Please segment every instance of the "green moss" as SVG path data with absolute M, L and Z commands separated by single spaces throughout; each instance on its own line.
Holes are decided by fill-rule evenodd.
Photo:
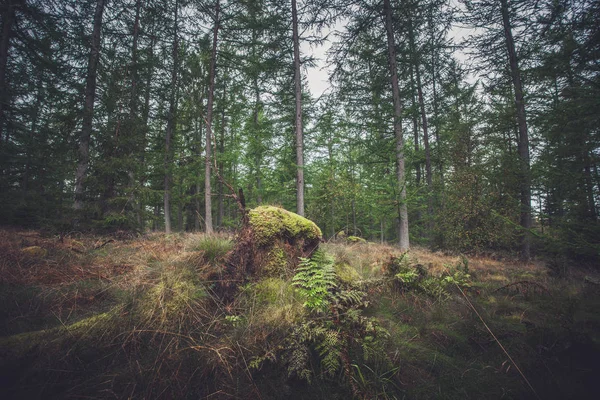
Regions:
M 32 246 L 21 249 L 21 252 L 25 255 L 32 258 L 45 258 L 48 254 L 47 250 L 39 246 Z
M 353 267 L 346 263 L 339 263 L 335 265 L 335 270 L 338 277 L 342 282 L 349 283 L 353 283 L 359 281 L 362 277 Z
M 115 317 L 115 312 L 107 312 L 103 313 L 97 314 L 74 323 L 69 325 L 65 328 L 67 332 L 72 333 L 78 332 L 82 333 L 84 332 L 88 332 L 99 325 L 109 322 L 111 318 Z
M 265 278 L 255 283 L 253 287 L 253 291 L 258 301 L 262 303 L 275 303 L 280 300 L 286 300 L 285 303 L 290 298 L 294 296 L 294 288 L 286 281 L 280 278 Z
M 346 240 L 350 243 L 366 243 L 368 242 L 364 239 L 360 237 L 354 236 L 348 236 Z
M 266 326 L 278 326 L 291 324 L 299 319 L 304 314 L 303 301 L 301 297 L 291 284 L 283 279 L 279 278 L 265 278 L 251 285 L 249 292 L 257 302 L 253 311 L 253 316 L 248 318 Z
M 58 345 L 71 341 L 76 338 L 87 336 L 92 340 L 97 340 L 94 335 L 97 333 L 96 329 L 104 330 L 112 324 L 113 319 L 117 314 L 116 310 L 97 314 L 68 325 L 36 331 L 23 333 L 3 338 L 0 338 L 0 347 L 8 350 L 9 356 L 14 357 L 19 357 L 38 347 L 47 347 L 51 344 Z
M 260 245 L 266 245 L 278 238 L 285 238 L 294 239 L 305 238 L 311 240 L 318 240 L 322 237 L 322 233 L 318 226 L 313 222 L 296 214 L 280 208 L 272 206 L 262 206 L 254 209 L 249 212 L 249 221 L 254 233 L 256 242 Z
M 264 268 L 264 272 L 268 275 L 272 275 L 279 271 L 285 271 L 287 264 L 287 259 L 286 255 L 284 251 L 281 247 L 274 247 L 267 255 L 267 257 Z

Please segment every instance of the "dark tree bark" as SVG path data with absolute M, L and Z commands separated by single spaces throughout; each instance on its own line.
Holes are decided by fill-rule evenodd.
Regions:
M 504 29 L 504 33 L 514 91 L 516 109 L 517 113 L 518 135 L 518 151 L 520 166 L 520 197 L 521 209 L 520 224 L 524 231 L 522 237 L 521 249 L 523 258 L 529 260 L 531 255 L 530 252 L 530 236 L 528 231 L 531 229 L 531 192 L 530 159 L 528 131 L 526 117 L 523 90 L 521 78 L 509 14 L 508 4 L 507 0 L 501 0 L 501 9 Z
M 178 16 L 178 10 L 179 2 L 175 0 L 175 7 L 174 32 L 172 55 L 173 59 L 173 68 L 171 74 L 171 88 L 169 103 L 169 111 L 165 139 L 165 149 L 164 166 L 165 170 L 164 183 L 164 208 L 165 230 L 166 234 L 171 233 L 171 175 L 170 171 L 171 157 L 171 144 L 176 122 L 176 112 L 177 106 L 176 91 L 178 78 L 179 58 Z
M 215 18 L 213 32 L 212 51 L 209 75 L 209 88 L 207 104 L 206 137 L 205 179 L 205 223 L 206 233 L 213 233 L 211 190 L 211 148 L 212 126 L 214 95 L 218 39 L 218 35 L 220 20 L 220 1 L 217 0 L 215 7 Z
M 401 117 L 402 113 L 402 106 L 400 102 L 400 94 L 398 82 L 397 66 L 395 46 L 394 32 L 390 0 L 384 0 L 384 11 L 389 63 L 391 86 L 392 84 L 392 91 L 394 111 L 394 129 L 396 140 L 397 179 L 399 194 L 398 208 L 399 220 L 399 245 L 401 249 L 405 250 L 409 248 L 409 232 L 407 206 L 406 201 L 405 168 L 403 148 L 404 146 Z
M 83 111 L 82 131 L 80 136 L 78 153 L 79 159 L 75 177 L 75 195 L 74 210 L 81 210 L 83 207 L 83 194 L 86 175 L 89 164 L 89 147 L 92 129 L 92 125 L 94 113 L 94 105 L 96 89 L 97 73 L 100 52 L 102 20 L 105 4 L 105 0 L 97 0 L 95 12 L 90 54 L 88 63 L 85 93 L 85 99 Z
M 296 106 L 295 115 L 296 152 L 297 177 L 296 178 L 297 200 L 297 214 L 304 216 L 304 173 L 303 150 L 302 106 L 302 94 L 300 62 L 299 37 L 298 30 L 298 21 L 296 0 L 292 0 L 292 22 L 293 36 L 294 58 L 294 62 L 295 102 Z

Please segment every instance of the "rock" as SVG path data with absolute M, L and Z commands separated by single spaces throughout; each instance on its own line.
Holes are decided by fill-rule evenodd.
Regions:
M 47 251 L 47 250 L 39 246 L 29 246 L 31 247 L 26 247 L 22 249 L 21 248 L 21 253 L 31 258 L 37 258 L 42 259 L 46 257 L 48 252 Z
M 321 239 L 322 235 L 321 231 L 315 223 L 305 218 L 281 208 L 270 206 L 261 206 L 254 209 L 249 212 L 249 224 L 253 231 L 254 237 L 258 245 L 267 245 L 275 240 L 284 240 L 290 243 L 296 243 L 311 246 L 317 246 Z
M 367 243 L 367 241 L 363 238 L 355 236 L 348 236 L 345 240 L 349 243 Z
M 315 223 L 305 218 L 281 208 L 272 206 L 261 206 L 248 211 L 248 223 L 238 235 L 236 246 L 228 263 L 229 271 L 235 280 L 242 281 L 252 277 L 291 277 L 299 261 L 299 257 L 309 257 L 318 247 L 322 237 L 321 231 Z

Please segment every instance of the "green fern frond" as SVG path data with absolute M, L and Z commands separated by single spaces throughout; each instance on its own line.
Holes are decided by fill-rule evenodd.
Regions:
M 292 280 L 292 284 L 297 287 L 300 293 L 306 297 L 304 305 L 308 309 L 316 311 L 324 311 L 329 303 L 330 291 L 337 286 L 337 277 L 333 266 L 334 260 L 323 252 L 317 250 L 311 259 L 300 258 L 300 263 Z

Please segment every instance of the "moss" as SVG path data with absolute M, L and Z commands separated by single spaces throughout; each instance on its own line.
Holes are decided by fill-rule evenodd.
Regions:
M 261 206 L 254 209 L 249 212 L 249 221 L 254 233 L 254 238 L 258 245 L 266 245 L 277 239 L 285 238 L 292 239 L 304 238 L 310 240 L 320 240 L 322 236 L 320 228 L 313 222 L 296 214 L 280 208 L 272 206 Z
M 48 254 L 47 250 L 39 246 L 32 246 L 21 249 L 21 252 L 25 255 L 32 258 L 45 258 Z
M 100 329 L 104 330 L 112 325 L 112 320 L 117 314 L 116 310 L 97 314 L 68 325 L 36 331 L 23 333 L 3 338 L 0 338 L 0 347 L 7 350 L 7 358 L 17 357 L 18 358 L 28 353 L 37 348 L 49 348 L 51 345 L 58 346 L 77 338 L 86 336 L 95 341 L 97 341 L 95 329 Z
M 359 281 L 362 277 L 353 267 L 346 263 L 339 263 L 335 265 L 335 270 L 337 275 L 342 282 L 349 283 L 353 283 Z
M 293 323 L 299 319 L 304 313 L 303 301 L 291 283 L 279 278 L 266 278 L 252 284 L 250 291 L 258 302 L 254 317 L 261 324 L 273 326 L 288 325 Z
M 287 262 L 287 258 L 283 248 L 279 247 L 274 247 L 267 255 L 263 271 L 268 275 L 273 275 L 280 271 L 286 270 Z
M 261 206 L 249 211 L 248 216 L 248 223 L 238 235 L 236 246 L 228 259 L 228 265 L 236 267 L 229 268 L 227 272 L 232 280 L 238 280 L 242 281 L 252 276 L 265 277 L 290 277 L 298 263 L 301 257 L 309 257 L 319 246 L 322 236 L 321 230 L 315 223 L 296 214 L 274 206 Z
M 348 243 L 367 243 L 367 241 L 363 238 L 355 236 L 348 236 L 346 240 L 347 240 Z
M 97 326 L 101 324 L 106 323 L 112 319 L 115 315 L 115 312 L 106 312 L 104 313 L 97 314 L 74 323 L 69 325 L 65 328 L 67 332 L 71 333 L 80 332 L 88 332 Z
M 256 282 L 253 286 L 253 291 L 258 301 L 262 303 L 275 303 L 281 299 L 286 299 L 294 296 L 294 288 L 286 281 L 280 278 L 266 278 Z

